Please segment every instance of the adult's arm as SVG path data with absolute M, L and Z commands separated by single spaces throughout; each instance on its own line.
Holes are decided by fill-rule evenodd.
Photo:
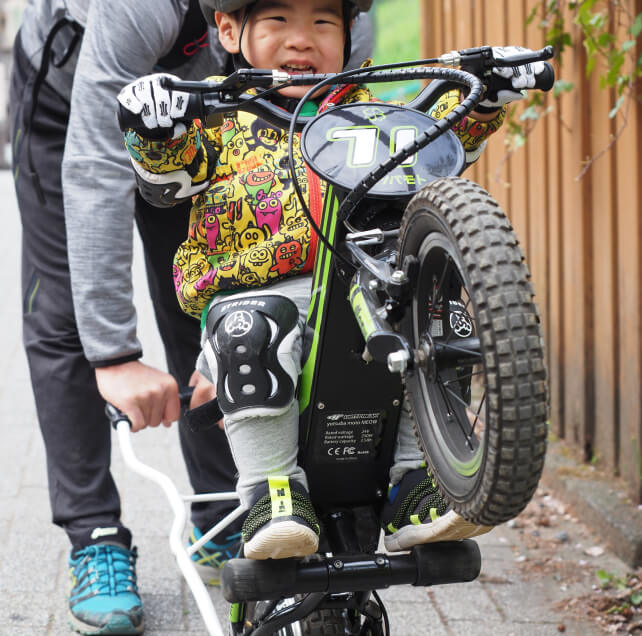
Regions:
M 182 15 L 179 0 L 158 0 L 154 2 L 133 3 L 128 0 L 94 0 L 90 5 L 72 88 L 70 117 L 62 169 L 65 213 L 72 287 L 77 322 L 85 354 L 90 363 L 97 367 L 137 359 L 141 354 L 141 345 L 136 336 L 136 313 L 133 305 L 131 276 L 135 181 L 115 115 L 116 95 L 122 86 L 133 79 L 151 71 L 158 58 L 170 48 L 180 29 Z
M 170 49 L 178 34 L 182 21 L 184 0 L 157 0 L 153 2 L 133 3 L 128 0 L 95 0 L 90 4 L 72 90 L 69 125 L 62 170 L 66 225 L 73 297 L 79 332 L 86 357 L 95 368 L 98 387 L 103 397 L 128 414 L 134 430 L 177 420 L 179 413 L 178 391 L 175 380 L 167 373 L 144 364 L 138 360 L 142 353 L 136 334 L 136 315 L 133 302 L 131 271 L 134 217 L 134 177 L 115 117 L 116 95 L 123 85 L 135 78 L 151 71 L 157 60 Z

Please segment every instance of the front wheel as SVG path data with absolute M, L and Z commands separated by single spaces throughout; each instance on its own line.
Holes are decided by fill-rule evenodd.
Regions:
M 347 610 L 336 608 L 338 609 L 316 609 L 299 621 L 286 625 L 273 632 L 274 636 L 343 636 L 358 633 L 358 619 Z M 268 617 L 281 613 L 293 606 L 300 597 L 281 600 L 277 603 L 267 601 L 247 602 L 245 609 L 245 620 L 247 629 L 241 633 L 250 635 L 254 633 L 254 629 Z M 231 632 L 231 636 L 235 633 Z
M 405 377 L 407 396 L 413 412 L 416 431 L 434 477 L 453 509 L 472 523 L 495 526 L 516 516 L 527 504 L 535 491 L 543 468 L 547 430 L 547 391 L 541 330 L 526 266 L 511 225 L 497 203 L 479 185 L 461 178 L 443 178 L 428 185 L 410 201 L 403 217 L 398 248 L 400 268 L 409 256 L 416 259 L 418 273 L 410 309 L 399 326 L 415 351 L 415 364 Z

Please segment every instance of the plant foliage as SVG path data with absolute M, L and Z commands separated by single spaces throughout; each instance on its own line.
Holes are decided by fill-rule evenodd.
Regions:
M 629 0 L 546 0 L 535 7 L 527 18 L 527 24 L 537 23 L 544 32 L 546 43 L 554 47 L 561 77 L 555 84 L 552 97 L 557 98 L 576 89 L 573 83 L 563 78 L 565 70 L 563 53 L 567 49 L 582 45 L 586 54 L 585 72 L 588 78 L 599 68 L 599 82 L 601 89 L 613 92 L 613 105 L 609 113 L 611 119 L 621 112 L 623 122 L 609 147 L 613 144 L 626 125 L 626 118 L 630 104 L 640 101 L 639 80 L 642 73 L 642 13 L 635 14 L 631 8 L 635 4 Z M 537 120 L 553 110 L 539 94 L 535 93 L 528 97 L 525 111 L 518 117 L 514 108 L 509 115 L 509 147 L 514 149 L 523 145 L 529 132 Z

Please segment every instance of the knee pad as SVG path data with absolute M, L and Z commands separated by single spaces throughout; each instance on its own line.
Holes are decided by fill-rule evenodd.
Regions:
M 300 361 L 291 353 L 294 342 L 300 335 L 298 326 L 299 314 L 296 305 L 286 297 L 276 296 L 257 296 L 221 302 L 211 308 L 206 321 L 206 334 L 217 361 L 217 398 L 222 412 L 227 415 L 245 409 L 265 408 L 271 410 L 280 411 L 288 407 L 293 400 L 300 370 Z

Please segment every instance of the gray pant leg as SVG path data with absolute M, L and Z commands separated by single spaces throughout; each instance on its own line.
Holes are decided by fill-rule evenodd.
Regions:
M 257 408 L 247 409 L 224 416 L 224 425 L 239 475 L 236 489 L 244 506 L 249 506 L 253 489 L 266 480 L 268 475 L 285 475 L 307 487 L 307 479 L 302 468 L 297 465 L 299 420 L 298 402 L 294 398 L 289 405 L 280 410 Z M 292 340 L 289 350 L 278 353 L 283 365 L 294 365 L 297 375 L 300 374 L 302 336 L 311 295 L 311 275 L 305 275 L 283 281 L 259 290 L 234 294 L 234 299 L 258 297 L 262 295 L 280 295 L 294 302 L 299 310 L 298 335 Z M 217 375 L 217 362 L 204 331 L 202 341 L 202 349 L 197 368 L 214 383 Z M 214 301 L 213 305 L 230 300 L 230 295 Z
M 396 443 L 393 464 L 390 470 L 390 483 L 394 485 L 398 483 L 406 472 L 419 468 L 424 461 L 424 457 L 413 428 L 413 421 L 410 406 L 406 396 L 404 398 L 401 411 Z

